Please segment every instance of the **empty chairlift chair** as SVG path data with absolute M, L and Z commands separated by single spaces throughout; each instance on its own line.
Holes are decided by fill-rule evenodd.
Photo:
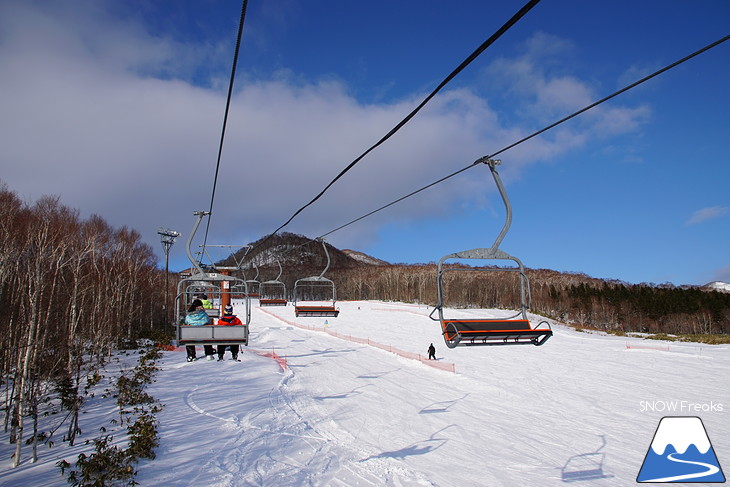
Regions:
M 256 274 L 253 279 L 250 279 L 245 281 L 247 285 L 248 293 L 249 297 L 254 298 L 258 298 L 261 296 L 260 291 L 261 283 L 258 281 L 259 271 L 258 267 L 252 263 L 256 271 Z
M 479 248 L 453 253 L 442 257 L 439 262 L 437 279 L 438 303 L 430 315 L 431 319 L 439 321 L 446 345 L 450 348 L 461 346 L 531 344 L 539 346 L 545 343 L 553 334 L 550 324 L 546 321 L 542 321 L 533 328 L 526 314 L 530 304 L 530 293 L 529 282 L 522 263 L 519 259 L 504 252 L 498 248 L 511 225 L 512 213 L 510 202 L 495 166 L 501 162 L 497 160 L 488 159 L 480 161 L 488 165 L 506 208 L 506 221 L 500 233 L 491 248 Z M 466 271 L 464 270 L 494 272 L 518 272 L 521 304 L 520 309 L 515 315 L 505 318 L 463 319 L 446 317 L 444 310 L 444 293 L 443 274 L 448 271 Z M 444 262 L 451 259 L 511 260 L 517 267 L 478 268 L 444 268 Z M 438 318 L 432 316 L 437 312 Z
M 260 291 L 259 306 L 287 306 L 286 291 L 286 285 L 280 280 L 282 273 L 281 263 L 277 260 L 277 264 L 279 265 L 279 273 L 276 279 L 262 282 L 260 286 Z
M 326 267 L 319 276 L 314 276 L 300 279 L 295 282 L 294 291 L 294 300 L 295 316 L 320 317 L 337 317 L 340 311 L 335 307 L 336 301 L 336 290 L 333 281 L 323 277 L 330 265 L 330 258 L 324 240 L 319 239 L 322 243 L 327 260 Z
M 253 279 L 246 279 L 243 268 L 243 264 L 248 254 L 252 249 L 252 246 L 246 245 L 246 249 L 242 257 L 236 259 L 236 255 L 233 251 L 231 256 L 236 264 L 236 270 L 241 272 L 247 285 L 247 297 L 252 298 L 260 298 L 260 283 L 258 280 L 259 270 L 255 263 L 252 260 L 251 265 L 255 268 L 256 273 Z

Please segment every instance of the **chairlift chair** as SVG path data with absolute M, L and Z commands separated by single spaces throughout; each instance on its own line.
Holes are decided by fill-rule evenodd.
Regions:
M 259 270 L 255 263 L 251 262 L 256 271 L 256 273 L 253 279 L 246 279 L 244 270 L 243 269 L 243 264 L 247 255 L 253 247 L 250 245 L 245 245 L 246 250 L 241 257 L 237 257 L 237 253 L 233 251 L 233 246 L 229 245 L 220 245 L 217 247 L 228 247 L 231 252 L 231 257 L 235 265 L 235 270 L 240 271 L 247 285 L 248 292 L 247 290 L 248 297 L 257 298 L 260 296 L 260 283 L 258 280 Z M 216 247 L 212 245 L 207 245 L 207 247 Z
M 337 317 L 340 310 L 335 307 L 336 301 L 336 291 L 334 282 L 324 277 L 324 275 L 328 269 L 330 264 L 330 257 L 325 243 L 323 239 L 319 239 L 322 243 L 327 261 L 325 268 L 319 276 L 314 276 L 300 279 L 295 282 L 294 291 L 294 300 L 295 316 L 318 317 Z M 322 304 L 326 302 L 329 304 Z
M 206 272 L 197 260 L 192 257 L 190 246 L 194 235 L 203 217 L 210 212 L 194 212 L 197 218 L 187 243 L 186 251 L 189 259 L 193 265 L 192 274 L 178 283 L 177 294 L 175 300 L 175 312 L 177 317 L 176 336 L 179 345 L 248 345 L 250 317 L 250 303 L 247 285 L 243 279 L 214 272 Z M 230 298 L 236 295 L 242 295 L 246 296 L 243 304 L 245 309 L 243 313 L 237 313 L 243 325 L 221 326 L 215 324 L 215 318 L 220 315 L 220 303 L 218 308 L 213 310 L 206 310 L 214 324 L 199 326 L 184 325 L 184 320 L 188 308 L 200 294 L 205 294 L 217 301 L 225 296 Z
M 249 279 L 245 281 L 247 285 L 248 289 L 248 293 L 249 297 L 254 298 L 258 298 L 261 296 L 260 291 L 261 284 L 258 280 L 259 270 L 255 263 L 252 263 L 256 271 L 256 274 L 253 279 Z
M 522 263 L 519 259 L 504 252 L 498 248 L 511 225 L 512 209 L 504 187 L 495 166 L 501 163 L 501 161 L 486 158 L 480 161 L 488 165 L 506 208 L 506 221 L 500 233 L 491 248 L 478 248 L 449 254 L 441 258 L 438 264 L 437 287 L 437 304 L 428 317 L 440 322 L 445 342 L 450 349 L 458 346 L 505 345 L 532 344 L 538 346 L 543 345 L 553 334 L 550 324 L 546 321 L 542 321 L 533 328 L 526 314 L 530 304 L 530 293 L 529 282 Z M 515 315 L 504 318 L 467 319 L 447 318 L 444 312 L 444 303 L 443 274 L 447 271 L 459 271 L 461 270 L 473 270 L 493 272 L 517 272 L 519 276 L 521 305 L 519 310 Z M 477 269 L 449 268 L 444 267 L 444 262 L 451 259 L 511 260 L 517 267 L 497 268 L 486 267 Z M 438 318 L 432 316 L 437 312 Z
M 260 286 L 260 291 L 259 306 L 287 306 L 286 291 L 286 286 L 280 279 L 283 272 L 280 261 L 277 258 L 277 263 L 279 267 L 279 274 L 275 279 L 262 282 Z

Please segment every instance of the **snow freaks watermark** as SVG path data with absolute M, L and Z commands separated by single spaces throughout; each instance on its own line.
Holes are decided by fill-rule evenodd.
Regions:
M 640 483 L 662 483 L 666 482 L 689 483 L 701 482 L 716 483 L 724 483 L 726 480 L 707 432 L 701 419 L 695 416 L 666 416 L 661 419 L 647 451 L 644 461 L 638 474 L 636 481 Z
M 660 400 L 646 401 L 642 400 L 639 404 L 640 412 L 651 412 L 685 414 L 712 413 L 716 413 L 725 412 L 724 404 L 713 401 L 707 402 L 696 402 L 684 400 Z

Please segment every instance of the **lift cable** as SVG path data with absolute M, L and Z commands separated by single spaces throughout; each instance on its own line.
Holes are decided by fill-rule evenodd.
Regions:
M 373 150 L 382 144 L 398 131 L 420 111 L 439 91 L 455 77 L 519 20 L 541 0 L 531 0 L 521 9 L 497 31 L 482 44 L 453 71 L 411 112 L 382 138 L 354 160 L 347 166 L 332 180 L 327 184 L 323 190 L 310 201 L 298 210 L 283 224 L 273 231 L 270 235 L 276 234 L 294 220 L 299 214 L 318 200 L 336 182 Z
M 661 69 L 625 87 L 542 129 L 518 141 L 511 144 L 489 156 L 485 156 L 462 168 L 427 185 L 363 215 L 355 219 L 289 250 L 284 252 L 289 252 L 347 227 L 419 193 L 451 178 L 477 165 L 495 157 L 571 119 L 659 75 L 713 48 L 730 39 L 730 34 Z M 253 250 L 263 244 L 275 234 L 270 234 L 259 243 Z
M 397 199 L 370 212 L 361 216 L 354 220 L 340 226 L 316 238 L 321 238 L 325 237 L 372 215 L 398 203 L 425 190 L 461 173 L 473 167 L 476 163 L 473 163 L 436 181 Z
M 717 46 L 730 39 L 730 34 L 657 71 L 623 88 L 544 128 L 499 150 L 491 155 L 480 158 L 467 166 L 437 180 L 425 186 L 395 200 L 353 220 L 323 234 L 294 248 L 299 248 L 319 238 L 323 238 L 400 202 L 453 177 L 487 160 L 505 152 L 583 113 L 637 86 Z M 288 222 L 267 236 L 250 250 L 254 250 L 263 245 L 288 223 Z M 293 250 L 289 248 L 286 252 Z
M 243 0 L 242 5 L 240 18 L 230 79 L 220 140 L 214 178 L 210 203 L 209 212 L 204 239 L 202 247 L 205 249 L 209 232 L 211 219 L 214 203 L 217 184 L 225 135 L 235 76 L 240 47 L 244 23 L 247 7 L 248 0 Z
M 730 34 L 661 69 L 615 92 L 552 124 L 524 138 L 519 140 L 492 154 L 478 159 L 469 165 L 425 186 L 397 199 L 370 212 L 317 237 L 322 238 L 342 229 L 417 194 L 465 171 L 479 164 L 487 161 L 567 121 L 625 92 L 683 63 L 730 39 Z
M 530 135 L 512 144 L 485 158 L 492 158 L 502 153 L 563 123 L 585 112 L 590 109 L 631 89 L 669 70 L 730 39 L 730 34 L 681 59 L 649 75 L 598 101 Z

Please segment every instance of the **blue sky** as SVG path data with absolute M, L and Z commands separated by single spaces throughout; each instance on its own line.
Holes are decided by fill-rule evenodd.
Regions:
M 194 210 L 208 210 L 241 3 L 223 0 L 114 2 L 101 0 L 23 1 L 4 0 L 0 10 L 0 180 L 29 202 L 51 193 L 86 216 L 97 212 L 113 225 L 135 227 L 163 258 L 156 228 L 163 225 L 189 235 Z M 337 173 L 390 130 L 472 52 L 525 4 L 514 1 L 401 2 L 285 1 L 249 2 L 208 243 L 242 245 L 273 231 L 325 186 Z M 730 281 L 730 210 L 728 153 L 730 126 L 730 41 L 559 127 L 500 155 L 501 174 L 513 205 L 514 223 L 501 248 L 533 268 L 547 268 L 636 283 L 702 284 L 714 280 Z M 729 34 L 730 4 L 726 0 L 585 2 L 543 0 L 457 77 L 395 136 L 368 156 L 284 230 L 316 237 L 459 169 Z M 487 168 L 480 166 L 328 237 L 334 246 L 359 250 L 391 262 L 429 262 L 455 251 L 491 245 L 502 224 L 504 212 Z M 171 268 L 187 267 L 183 238 L 172 248 Z

